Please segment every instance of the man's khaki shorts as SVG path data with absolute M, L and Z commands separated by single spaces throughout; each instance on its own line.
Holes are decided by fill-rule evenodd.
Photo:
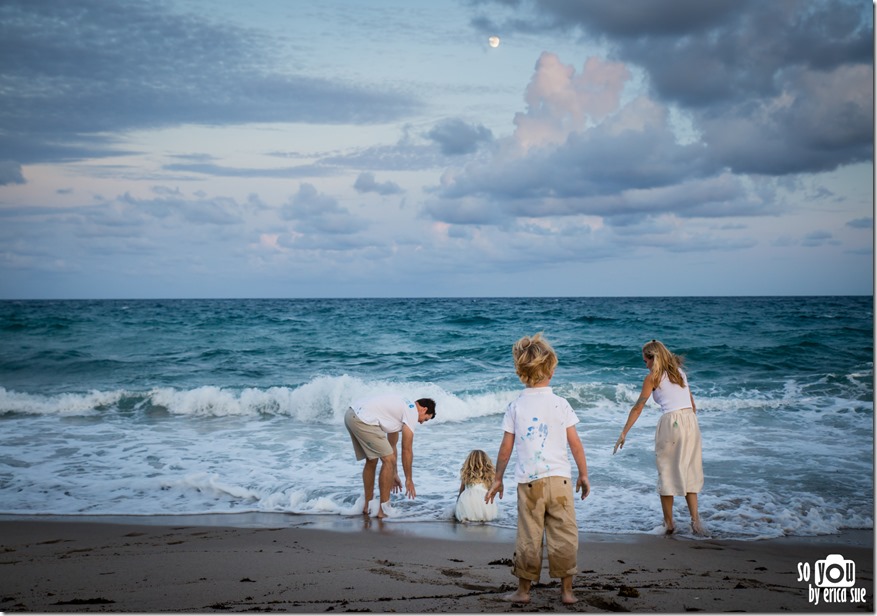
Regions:
M 382 458 L 393 453 L 393 449 L 389 442 L 387 435 L 380 427 L 368 424 L 362 421 L 350 407 L 344 417 L 346 427 L 350 435 L 357 460 Z

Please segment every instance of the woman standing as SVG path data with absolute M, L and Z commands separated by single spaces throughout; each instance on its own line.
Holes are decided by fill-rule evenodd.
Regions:
M 684 496 L 691 516 L 692 531 L 696 534 L 705 534 L 698 515 L 698 493 L 703 487 L 701 436 L 696 415 L 696 408 L 680 358 L 671 352 L 660 341 L 652 340 L 643 346 L 641 355 L 650 372 L 644 379 L 640 396 L 630 411 L 627 421 L 614 447 L 613 454 L 623 447 L 627 434 L 639 417 L 649 397 L 653 396 L 656 403 L 660 405 L 662 415 L 658 423 L 655 438 L 655 451 L 658 474 L 657 490 L 660 495 L 665 531 L 668 535 L 675 531 L 673 512 L 674 496 Z

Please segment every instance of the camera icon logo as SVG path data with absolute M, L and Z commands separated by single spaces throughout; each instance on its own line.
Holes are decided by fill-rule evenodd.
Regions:
M 824 588 L 847 588 L 852 587 L 855 583 L 855 562 L 851 560 L 845 559 L 841 554 L 829 554 L 825 559 L 815 561 L 814 572 L 814 582 L 817 587 Z

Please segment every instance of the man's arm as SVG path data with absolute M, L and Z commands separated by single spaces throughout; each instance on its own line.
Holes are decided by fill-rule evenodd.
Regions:
M 402 493 L 402 483 L 398 473 L 398 458 L 397 445 L 399 436 L 399 432 L 395 432 L 393 433 L 387 433 L 387 439 L 393 450 L 394 458 L 397 462 L 394 468 L 394 479 L 392 489 L 392 493 Z
M 403 467 L 406 477 L 406 495 L 410 498 L 415 498 L 416 494 L 412 473 L 413 461 L 413 445 L 414 433 L 409 426 L 403 424 L 402 431 L 402 461 Z
M 503 480 L 503 476 L 508 464 L 514 445 L 514 434 L 509 432 L 505 432 L 502 440 L 497 458 L 495 479 L 493 483 L 485 497 L 485 503 L 493 503 L 494 497 L 498 494 L 500 499 L 502 499 L 504 490 Z

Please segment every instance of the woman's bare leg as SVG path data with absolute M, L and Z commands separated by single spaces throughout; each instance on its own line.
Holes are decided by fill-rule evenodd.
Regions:
M 699 518 L 698 505 L 698 497 L 697 493 L 686 493 L 686 500 L 691 517 L 692 531 L 696 534 L 703 535 L 705 532 Z
M 675 530 L 675 524 L 673 518 L 673 509 L 674 497 L 671 495 L 662 495 L 660 496 L 666 534 L 672 534 Z

